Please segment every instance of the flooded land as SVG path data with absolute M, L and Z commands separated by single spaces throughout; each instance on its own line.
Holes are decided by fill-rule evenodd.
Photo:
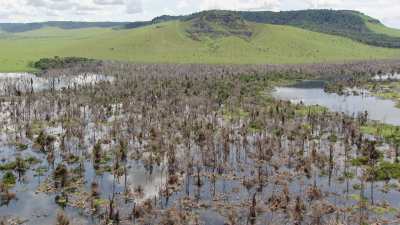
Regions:
M 111 63 L 85 68 L 68 68 L 35 74 L 0 74 L 0 224 L 64 225 L 121 224 L 204 224 L 227 225 L 252 224 L 316 224 L 400 224 L 400 111 L 394 99 L 379 96 L 365 85 L 343 85 L 344 92 L 326 92 L 333 74 L 360 74 L 366 66 L 362 64 L 349 65 L 289 67 L 270 66 L 241 67 L 193 65 L 134 65 Z M 366 84 L 388 85 L 388 79 L 375 77 L 379 68 L 400 71 L 399 63 L 369 64 Z M 393 75 L 389 82 L 397 82 Z
M 345 113 L 350 116 L 356 116 L 361 113 L 368 112 L 369 119 L 388 124 L 400 126 L 400 108 L 396 108 L 396 103 L 392 100 L 379 97 L 374 95 L 365 89 L 349 90 L 349 94 L 341 95 L 334 93 L 327 93 L 324 89 L 324 81 L 304 81 L 288 87 L 277 87 L 273 95 L 279 99 L 290 101 L 294 103 L 302 103 L 308 105 L 319 105 L 325 107 L 331 111 Z

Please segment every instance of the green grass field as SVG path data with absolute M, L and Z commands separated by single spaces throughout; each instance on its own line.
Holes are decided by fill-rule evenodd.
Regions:
M 0 34 L 0 71 L 5 72 L 34 70 L 28 65 L 32 62 L 44 57 L 63 56 L 75 56 L 99 59 L 118 60 L 142 63 L 197 63 L 220 64 L 287 64 L 325 62 L 339 62 L 355 60 L 395 58 L 400 57 L 400 49 L 392 49 L 369 46 L 345 38 L 308 31 L 293 27 L 263 24 L 251 24 L 255 34 L 248 40 L 233 36 L 223 37 L 216 39 L 205 38 L 201 41 L 196 41 L 188 37 L 185 31 L 188 25 L 183 22 L 174 21 L 130 30 L 120 30 L 93 28 L 87 29 L 64 30 L 57 28 L 47 28 L 23 33 L 5 34 Z M 389 32 L 386 30 L 379 30 L 379 32 Z M 396 32 L 392 35 L 400 34 Z

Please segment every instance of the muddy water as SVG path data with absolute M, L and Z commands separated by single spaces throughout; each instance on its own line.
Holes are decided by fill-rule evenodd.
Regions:
M 272 95 L 279 99 L 291 101 L 295 103 L 299 103 L 302 102 L 307 105 L 320 105 L 328 108 L 329 110 L 337 112 L 343 112 L 351 116 L 356 116 L 360 113 L 367 111 L 370 119 L 393 125 L 400 125 L 400 109 L 396 107 L 396 103 L 390 100 L 387 100 L 372 96 L 365 92 L 359 95 L 345 95 L 341 96 L 334 93 L 326 93 L 323 87 L 324 83 L 321 81 L 305 81 L 290 87 L 277 87 Z

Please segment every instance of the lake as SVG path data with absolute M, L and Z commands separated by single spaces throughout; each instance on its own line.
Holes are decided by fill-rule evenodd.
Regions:
M 393 125 L 400 125 L 400 109 L 396 107 L 396 103 L 390 100 L 387 100 L 372 96 L 367 91 L 360 95 L 339 95 L 335 93 L 326 93 L 324 90 L 324 81 L 304 81 L 292 86 L 284 87 L 277 87 L 273 93 L 274 98 L 290 101 L 294 103 L 299 103 L 301 102 L 307 105 L 318 105 L 323 106 L 332 111 L 345 113 L 351 116 L 357 116 L 357 114 L 367 111 L 369 115 L 369 119 L 374 120 Z

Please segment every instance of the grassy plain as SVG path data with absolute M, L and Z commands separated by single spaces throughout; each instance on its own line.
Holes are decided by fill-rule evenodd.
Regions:
M 254 34 L 251 38 L 246 39 L 235 36 L 220 37 L 216 39 L 204 38 L 199 41 L 191 39 L 186 32 L 188 24 L 180 21 L 173 21 L 135 29 L 119 30 L 107 28 L 94 28 L 66 30 L 50 27 L 23 33 L 5 34 L 0 35 L 0 71 L 4 72 L 23 71 L 31 71 L 30 63 L 44 57 L 63 56 L 75 56 L 99 59 L 118 60 L 140 63 L 195 63 L 218 64 L 288 64 L 330 62 L 340 62 L 354 60 L 381 59 L 400 57 L 400 49 L 391 49 L 371 46 L 356 42 L 346 38 L 313 32 L 288 26 L 284 26 L 264 24 L 251 24 Z

